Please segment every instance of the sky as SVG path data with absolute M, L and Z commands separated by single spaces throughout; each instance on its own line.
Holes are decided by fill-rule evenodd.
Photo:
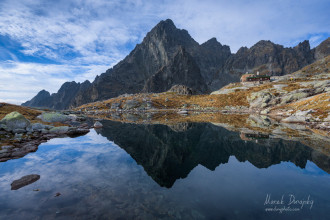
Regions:
M 221 44 L 229 45 L 233 54 L 242 46 L 251 47 L 260 40 L 270 40 L 275 43 L 288 47 L 292 47 L 304 40 L 309 40 L 312 48 L 330 36 L 330 0 L 324 0 L 196 0 L 65 0 L 0 0 L 0 102 L 7 102 L 17 104 L 27 101 L 37 94 L 40 90 L 45 89 L 51 93 L 57 92 L 61 85 L 67 81 L 82 82 L 86 80 L 93 81 L 96 76 L 101 74 L 124 58 L 144 37 L 159 21 L 169 18 L 173 20 L 178 29 L 186 29 L 195 40 L 200 44 L 215 36 Z

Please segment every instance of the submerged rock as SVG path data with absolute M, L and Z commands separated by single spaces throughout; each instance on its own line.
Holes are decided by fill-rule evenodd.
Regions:
M 30 174 L 32 175 L 28 175 L 21 178 L 17 180 L 14 180 L 11 184 L 11 190 L 17 190 L 25 186 L 33 183 L 40 179 L 40 175 L 34 174 Z
M 69 128 L 68 132 L 66 134 L 71 137 L 75 137 L 87 134 L 89 131 L 89 129 L 85 128 Z

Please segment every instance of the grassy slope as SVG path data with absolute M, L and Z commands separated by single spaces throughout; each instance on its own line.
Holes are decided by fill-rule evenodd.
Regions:
M 42 115 L 42 111 L 27 107 L 16 105 L 5 103 L 0 103 L 2 105 L 0 108 L 0 120 L 5 117 L 5 115 L 10 113 L 14 111 L 16 111 L 20 113 L 27 119 L 32 123 L 39 123 L 51 125 L 56 126 L 62 126 L 65 124 L 57 122 L 53 123 L 44 122 L 37 118 L 41 113 Z

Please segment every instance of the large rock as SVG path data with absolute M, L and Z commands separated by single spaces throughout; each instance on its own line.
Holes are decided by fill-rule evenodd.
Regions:
M 2 124 L 5 124 L 8 130 L 13 131 L 11 130 L 18 129 L 25 129 L 30 125 L 30 121 L 26 119 L 23 115 L 18 112 L 12 112 L 8 114 L 1 120 Z
M 42 129 L 46 129 L 47 126 L 40 123 L 34 123 L 34 125 L 33 123 L 31 127 L 32 131 L 41 131 Z
M 102 128 L 103 126 L 101 122 L 97 121 L 94 123 L 94 128 Z
M 49 133 L 56 134 L 65 134 L 69 131 L 69 127 L 67 126 L 60 126 L 58 127 L 54 127 L 49 130 Z
M 186 86 L 182 85 L 175 85 L 171 87 L 172 88 L 168 90 L 168 92 L 172 92 L 182 95 L 191 95 L 195 94 L 195 91 L 192 91 L 194 90 Z
M 66 115 L 61 114 L 56 112 L 52 112 L 50 113 L 43 113 L 43 114 L 38 116 L 42 121 L 47 122 L 64 122 L 70 120 L 70 119 L 71 118 Z
M 28 175 L 21 178 L 17 180 L 14 180 L 11 184 L 11 190 L 17 190 L 25 186 L 33 183 L 39 180 L 40 179 L 40 175 L 34 174 L 30 174 L 32 175 Z

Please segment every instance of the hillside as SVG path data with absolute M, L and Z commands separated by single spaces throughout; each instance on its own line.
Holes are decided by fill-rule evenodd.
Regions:
M 316 49 L 310 49 L 309 41 L 305 41 L 292 48 L 287 48 L 269 41 L 259 41 L 250 48 L 243 47 L 235 54 L 231 53 L 229 46 L 223 45 L 213 38 L 202 44 L 198 44 L 189 34 L 186 30 L 178 29 L 170 19 L 158 23 L 134 49 L 131 53 L 116 65 L 99 76 L 91 83 L 87 80 L 83 83 L 67 82 L 62 85 L 58 92 L 50 95 L 47 91 L 42 91 L 29 101 L 21 104 L 25 106 L 44 107 L 55 109 L 67 109 L 91 102 L 100 101 L 126 94 L 165 92 L 175 85 L 179 84 L 191 88 L 194 94 L 208 94 L 230 83 L 239 81 L 240 75 L 248 71 L 266 73 L 276 76 L 284 75 L 296 71 L 309 64 L 329 54 L 328 48 L 329 44 L 329 39 L 320 44 Z
M 284 122 L 313 123 L 329 122 L 330 118 L 329 114 L 330 110 L 330 55 L 294 73 L 283 76 L 273 77 L 271 82 L 261 84 L 257 83 L 236 83 L 230 84 L 219 90 L 209 95 L 185 95 L 174 92 L 154 93 L 127 94 L 101 102 L 94 102 L 75 108 L 90 115 L 105 115 L 115 113 L 120 113 L 129 112 L 138 114 L 152 112 L 175 112 L 182 111 L 187 113 L 192 112 L 212 112 L 235 113 L 256 113 L 280 117 Z M 329 129 L 329 125 L 324 125 L 325 128 Z

